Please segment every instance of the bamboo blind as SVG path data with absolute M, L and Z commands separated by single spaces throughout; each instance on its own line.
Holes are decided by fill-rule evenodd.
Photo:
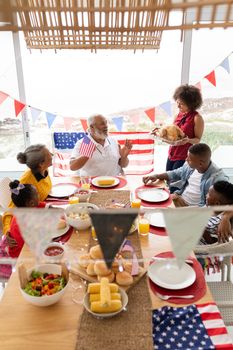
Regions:
M 6 18 L 17 18 L 17 22 L 12 21 L 0 26 L 0 30 L 23 30 L 26 42 L 28 48 L 37 49 L 89 49 L 93 50 L 102 49 L 159 49 L 163 30 L 202 28 L 227 27 L 233 26 L 233 0 L 117 0 L 12 0 L 8 2 L 7 8 L 3 8 L 4 1 L 0 0 L 0 13 L 2 7 L 5 12 Z M 175 12 L 180 13 L 180 21 L 171 22 L 171 14 Z M 189 23 L 185 20 L 188 11 L 193 13 L 193 20 Z M 222 15 L 221 22 L 216 19 L 220 11 Z M 207 9 L 209 16 L 205 15 Z M 13 12 L 15 16 L 11 17 Z

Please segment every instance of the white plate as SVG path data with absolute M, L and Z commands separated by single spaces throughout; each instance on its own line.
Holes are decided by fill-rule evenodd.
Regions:
M 126 306 L 128 303 L 128 296 L 126 292 L 121 288 L 119 288 L 119 291 L 121 295 L 122 307 L 121 309 L 115 312 L 107 313 L 96 313 L 91 311 L 90 306 L 89 297 L 89 293 L 86 293 L 83 302 L 84 306 L 88 312 L 92 314 L 94 316 L 98 318 L 107 318 L 112 317 L 123 311 Z
M 186 263 L 179 269 L 175 261 L 170 261 L 165 260 L 163 261 L 156 261 L 151 264 L 148 269 L 148 275 L 151 280 L 156 284 L 164 288 L 176 290 L 185 288 L 193 284 L 196 278 L 196 274 L 194 269 Z
M 162 213 L 157 212 L 155 213 L 146 213 L 146 217 L 149 219 L 150 225 L 157 227 L 164 228 L 166 227 L 165 220 L 164 222 L 164 217 Z
M 72 184 L 66 184 L 61 183 L 53 186 L 49 194 L 51 197 L 55 197 L 60 198 L 67 197 L 74 194 L 77 190 L 77 186 Z
M 63 228 L 61 229 L 58 229 L 52 233 L 52 235 L 51 239 L 59 237 L 63 235 L 68 232 L 69 228 L 70 230 L 70 225 L 66 224 L 67 225 Z
M 149 189 L 140 189 L 137 194 L 140 199 L 145 201 L 154 203 L 158 202 L 162 202 L 168 199 L 169 197 L 169 193 L 166 191 L 160 188 L 151 188 Z
M 92 184 L 97 187 L 104 188 L 108 188 L 113 187 L 119 184 L 120 182 L 120 180 L 119 179 L 115 177 L 105 176 L 98 176 L 100 177 L 96 177 L 92 179 Z M 112 179 L 110 180 L 114 179 L 114 183 L 111 185 L 98 185 L 98 180 L 105 180 L 108 179 Z

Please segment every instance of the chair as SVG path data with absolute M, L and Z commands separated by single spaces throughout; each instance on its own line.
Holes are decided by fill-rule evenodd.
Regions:
M 221 264 L 221 282 L 206 282 L 219 309 L 225 324 L 229 326 L 233 325 L 233 285 L 231 281 L 231 270 L 232 256 L 225 256 Z M 217 255 L 222 254 L 233 253 L 233 239 L 229 242 L 220 244 L 217 243 L 212 245 L 200 245 L 195 248 L 195 254 L 215 254 Z M 227 268 L 226 281 L 225 280 L 225 268 Z
M 86 132 L 54 132 L 52 135 L 52 141 L 54 157 L 53 158 L 53 175 L 56 176 L 75 176 L 73 175 L 78 173 L 70 170 L 70 166 L 69 165 L 71 153 L 77 141 L 84 137 L 85 133 Z
M 128 166 L 124 170 L 124 174 L 129 175 L 143 175 L 151 173 L 154 169 L 154 136 L 146 132 L 113 132 L 109 134 L 115 138 L 122 147 L 124 144 L 126 139 L 131 140 L 133 147 L 128 157 L 129 158 L 129 162 Z
M 8 206 L 11 200 L 11 194 L 9 186 L 9 184 L 11 181 L 11 179 L 7 177 L 4 177 L 0 182 L 0 206 L 5 209 L 9 207 Z

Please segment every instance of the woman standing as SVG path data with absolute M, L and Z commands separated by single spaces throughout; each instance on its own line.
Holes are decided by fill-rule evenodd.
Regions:
M 26 164 L 28 168 L 24 173 L 19 180 L 21 184 L 29 184 L 33 185 L 36 189 L 38 193 L 39 197 L 39 201 L 44 201 L 47 197 L 52 187 L 51 179 L 48 173 L 48 169 L 52 164 L 52 155 L 45 145 L 39 144 L 29 146 L 24 152 L 17 153 L 17 160 L 22 164 Z M 3 233 L 5 234 L 9 231 L 10 225 L 12 218 L 12 214 L 8 212 L 3 214 Z M 13 208 L 14 206 L 13 202 L 9 203 L 9 208 Z
M 175 118 L 173 124 L 177 125 L 184 133 L 186 136 L 182 140 L 176 141 L 174 146 L 168 141 L 164 141 L 171 144 L 169 148 L 168 157 L 166 167 L 166 171 L 173 170 L 182 166 L 185 161 L 187 156 L 188 150 L 191 145 L 199 143 L 203 134 L 204 128 L 204 121 L 201 115 L 196 111 L 201 107 L 202 103 L 202 96 L 200 90 L 196 87 L 191 85 L 182 85 L 175 90 L 173 97 L 177 104 L 179 111 L 178 115 Z

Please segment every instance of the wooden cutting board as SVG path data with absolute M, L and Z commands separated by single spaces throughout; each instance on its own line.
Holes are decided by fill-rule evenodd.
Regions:
M 75 265 L 71 265 L 70 272 L 75 274 L 86 280 L 86 281 L 94 283 L 95 282 L 99 282 L 96 276 L 91 276 L 86 273 L 86 270 L 77 264 Z M 140 267 L 140 272 L 137 276 L 133 276 L 133 284 L 132 284 L 129 286 L 123 286 L 119 285 L 120 287 L 126 291 L 128 290 L 137 284 L 137 283 L 144 275 L 147 271 L 145 268 Z M 114 280 L 113 283 L 116 283 Z

